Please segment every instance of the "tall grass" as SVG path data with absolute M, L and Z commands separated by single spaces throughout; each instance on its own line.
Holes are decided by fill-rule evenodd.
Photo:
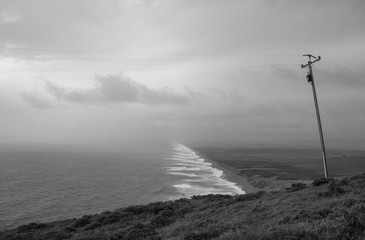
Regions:
M 65 239 L 84 240 L 88 239 L 101 240 L 114 240 L 118 239 L 127 240 L 160 240 L 164 239 L 179 240 L 198 240 L 215 239 L 219 240 L 240 239 L 281 239 L 365 239 L 365 174 L 337 180 L 325 181 L 320 179 L 313 182 L 313 185 L 295 184 L 285 190 L 277 192 L 259 192 L 243 195 L 216 195 L 194 196 L 190 199 L 182 199 L 166 202 L 158 202 L 145 205 L 137 205 L 93 215 L 86 215 L 80 218 L 48 223 L 33 223 L 9 230 L 0 233 L 0 239 L 8 240 L 29 240 L 33 239 L 42 240 L 58 240 Z

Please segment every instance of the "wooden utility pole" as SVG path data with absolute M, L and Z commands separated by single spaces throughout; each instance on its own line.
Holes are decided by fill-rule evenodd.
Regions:
M 308 54 L 302 55 L 309 58 L 308 64 L 302 65 L 301 64 L 301 68 L 309 67 L 309 70 L 307 74 L 307 80 L 312 86 L 314 100 L 317 118 L 317 120 L 319 132 L 321 143 L 322 157 L 323 161 L 325 178 L 327 179 L 328 177 L 327 162 L 325 146 L 324 142 L 322 126 L 321 122 L 319 109 L 317 96 L 315 86 L 313 75 L 312 66 L 312 64 L 322 59 L 321 58 L 320 56 L 316 57 L 312 55 Z M 311 61 L 313 57 L 314 61 Z

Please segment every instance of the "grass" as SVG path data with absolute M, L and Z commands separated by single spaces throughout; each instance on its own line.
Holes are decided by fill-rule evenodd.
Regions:
M 93 215 L 86 215 L 81 218 L 48 223 L 33 223 L 16 228 L 0 232 L 0 240 L 34 240 L 58 240 L 65 239 L 84 240 L 88 239 L 95 240 L 114 240 L 118 239 L 127 240 L 160 240 L 164 239 L 179 240 L 199 240 L 214 239 L 219 240 L 242 239 L 260 239 L 264 240 L 289 239 L 365 239 L 365 174 L 329 181 L 317 180 L 310 184 L 294 184 L 286 190 L 274 192 L 259 192 L 243 195 L 215 195 L 195 196 L 190 199 L 181 199 L 173 201 L 152 203 L 145 205 L 137 205 Z

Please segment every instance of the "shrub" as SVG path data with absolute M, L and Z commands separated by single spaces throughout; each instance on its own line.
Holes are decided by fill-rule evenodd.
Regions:
M 84 231 L 91 230 L 93 230 L 101 226 L 102 224 L 99 222 L 94 222 L 92 223 L 85 228 Z
M 52 232 L 48 232 L 44 235 L 44 239 L 51 240 L 61 240 L 68 239 L 70 238 L 70 234 L 68 233 L 57 231 L 50 231 Z
M 351 207 L 350 212 L 356 214 L 361 214 L 362 217 L 364 217 L 364 223 L 365 221 L 365 205 L 363 203 L 359 203 Z
M 258 192 L 253 193 L 238 195 L 234 196 L 233 199 L 235 201 L 243 201 L 241 202 L 253 200 L 260 198 L 265 192 L 263 191 L 260 191 Z
M 332 178 L 317 178 L 319 179 L 315 179 L 312 183 L 313 186 L 320 186 L 326 184 L 327 184 L 334 181 Z
M 354 176 L 349 179 L 353 180 L 361 180 L 365 179 L 365 173 L 362 173 L 364 174 Z
M 293 192 L 301 190 L 307 188 L 307 185 L 304 183 L 292 183 L 291 187 L 287 188 L 285 188 L 286 192 Z
M 362 237 L 364 230 L 364 222 L 360 221 L 358 217 L 343 211 L 337 211 L 330 215 L 328 219 L 324 220 L 321 224 L 319 229 L 317 230 L 318 234 L 322 235 L 322 239 L 363 239 Z
M 303 230 L 304 229 L 271 229 L 271 231 L 269 232 L 264 236 L 259 239 L 266 240 L 291 240 L 296 239 L 317 240 L 321 239 L 317 234 Z
M 357 203 L 359 202 L 355 199 L 351 198 L 348 198 L 344 200 L 341 205 L 343 206 L 341 207 L 349 208 L 353 206 Z
M 149 212 L 155 215 L 164 210 L 169 209 L 173 209 L 165 203 L 161 202 L 156 202 L 158 203 L 154 203 L 147 205 L 148 209 L 148 213 Z
M 346 192 L 345 191 L 343 188 L 341 188 L 339 184 L 334 182 L 331 182 L 329 186 L 328 187 L 328 191 L 327 191 L 323 193 L 319 193 L 319 196 L 329 197 L 333 196 L 337 196 L 342 194 Z
M 178 215 L 182 216 L 182 215 L 181 211 L 177 212 L 173 211 L 174 210 L 165 209 L 160 212 L 159 215 L 154 216 L 151 220 L 151 225 L 157 228 L 160 227 L 165 226 L 172 223 L 176 221 L 176 216 Z
M 348 179 L 349 178 L 344 178 L 340 180 L 339 183 L 341 185 L 348 185 L 350 183 Z
M 162 210 L 160 213 L 161 216 L 166 217 L 171 217 L 176 215 L 174 211 L 169 209 L 164 209 L 166 210 Z
M 48 225 L 44 223 L 29 223 L 31 224 L 21 226 L 17 228 L 17 232 L 23 232 L 36 230 L 41 229 L 43 229 L 48 227 Z
M 155 216 L 151 219 L 151 225 L 157 228 L 168 225 L 176 221 L 176 218 L 174 217 L 166 217 L 159 215 Z
M 67 232 L 74 232 L 77 230 L 75 228 L 68 226 L 70 227 L 66 227 L 64 230 Z
M 182 208 L 181 207 L 180 211 L 182 214 L 183 215 L 184 215 L 193 211 L 193 208 L 189 206 L 187 206 Z
M 231 195 L 225 194 L 208 194 L 206 195 L 196 195 L 192 196 L 192 199 L 195 200 L 203 200 L 212 201 L 210 202 L 215 201 L 219 201 L 223 199 L 231 199 L 232 197 Z
M 330 208 L 322 208 L 324 209 L 319 209 L 312 212 L 311 213 L 309 217 L 306 218 L 308 219 L 321 219 L 325 218 L 330 214 L 333 212 Z
M 108 217 L 104 215 L 100 215 L 96 217 L 95 221 L 98 222 L 103 223 L 103 221 Z
M 140 205 L 131 205 L 133 206 L 129 206 L 126 208 L 125 209 L 126 212 L 130 212 L 134 214 L 138 215 L 146 211 L 146 207 L 148 206 Z
M 114 237 L 112 236 L 116 234 L 113 234 L 102 232 L 91 232 L 93 233 L 86 235 L 88 236 L 81 236 L 71 239 L 78 240 L 116 240 L 123 239 L 119 237 L 113 238 Z
M 221 233 L 217 230 L 210 230 L 212 231 L 207 230 L 202 232 L 196 233 L 187 233 L 189 234 L 185 235 L 184 240 L 207 240 L 218 237 Z
M 150 226 L 138 223 L 131 228 L 126 231 L 121 232 L 118 239 L 129 240 L 161 240 L 156 231 Z
M 83 227 L 88 224 L 90 224 L 91 220 L 90 219 L 86 217 L 83 217 L 77 220 L 76 221 L 72 226 L 76 228 Z
M 119 222 L 123 220 L 128 220 L 132 218 L 133 214 L 129 212 L 115 211 L 108 215 L 103 217 L 96 218 L 95 222 L 99 222 L 103 224 L 103 225 L 107 225 L 112 224 Z
M 331 193 L 333 193 L 337 195 L 337 194 L 341 194 L 345 192 L 343 188 L 342 189 L 338 183 L 331 182 L 328 188 Z
M 315 220 L 318 220 L 326 218 L 329 215 L 334 212 L 329 208 L 325 208 L 316 210 L 312 211 L 302 210 L 296 215 L 294 216 L 286 216 L 278 223 L 281 224 L 290 224 L 296 222 L 311 222 Z
M 186 198 L 181 198 L 173 201 L 176 203 L 181 203 L 185 204 L 185 203 L 189 204 L 190 202 L 190 200 Z

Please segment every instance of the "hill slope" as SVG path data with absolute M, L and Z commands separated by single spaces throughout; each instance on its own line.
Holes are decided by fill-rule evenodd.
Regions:
M 152 204 L 134 206 L 94 215 L 88 215 L 81 218 L 47 223 L 34 223 L 9 230 L 0 233 L 0 239 L 11 239 L 15 240 L 28 239 L 79 239 L 107 239 L 111 240 L 118 239 L 129 240 L 148 239 L 152 240 L 167 239 L 183 239 L 187 240 L 200 239 L 216 239 L 220 240 L 237 239 L 363 239 L 365 235 L 365 174 L 336 180 L 329 181 L 319 180 L 313 182 L 315 186 L 309 186 L 299 183 L 293 185 L 285 191 L 275 192 L 260 192 L 237 196 L 218 195 L 195 196 L 191 199 L 180 199 L 175 201 L 151 203 Z

